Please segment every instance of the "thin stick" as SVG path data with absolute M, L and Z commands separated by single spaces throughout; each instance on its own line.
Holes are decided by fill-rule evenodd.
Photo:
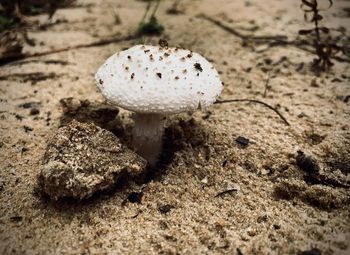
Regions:
M 140 23 L 143 23 L 146 18 L 151 6 L 151 3 L 153 2 L 149 1 L 146 8 L 144 15 L 141 20 Z
M 158 0 L 155 7 L 151 17 L 154 17 L 157 11 L 160 4 L 160 0 Z
M 296 41 L 289 41 L 287 36 L 282 35 L 270 36 L 258 36 L 246 35 L 239 32 L 235 29 L 231 27 L 227 26 L 218 20 L 215 19 L 204 14 L 201 14 L 196 17 L 198 17 L 204 19 L 210 22 L 224 30 L 238 37 L 244 41 L 253 41 L 256 43 L 264 44 L 268 44 L 269 48 L 280 46 L 293 46 L 299 49 L 310 53 L 315 54 L 315 51 L 311 50 L 304 46 L 307 43 L 304 43 Z M 350 60 L 337 56 L 332 56 L 331 58 L 340 62 L 345 62 L 350 63 Z M 260 53 L 267 50 L 265 48 L 264 50 L 256 51 Z
M 77 45 L 59 49 L 31 54 L 23 54 L 21 53 L 2 58 L 0 60 L 0 66 L 2 66 L 12 62 L 29 58 L 44 56 L 52 54 L 59 53 L 75 49 L 84 48 L 88 48 L 92 47 L 101 46 L 113 43 L 117 43 L 123 41 L 128 41 L 133 40 L 138 38 L 138 36 L 136 35 L 128 35 L 123 37 L 106 39 L 86 44 L 79 44 Z
M 266 103 L 258 100 L 252 99 L 229 99 L 227 100 L 217 100 L 214 104 L 232 103 L 233 102 L 248 102 L 260 104 L 274 111 L 283 121 L 287 126 L 290 126 L 289 122 L 286 119 L 277 109 Z
M 264 99 L 266 97 L 269 83 L 270 79 L 270 72 L 268 72 L 268 75 L 265 83 L 265 87 L 263 95 Z
M 258 36 L 246 35 L 239 32 L 233 28 L 225 25 L 221 22 L 211 17 L 204 14 L 201 14 L 197 16 L 206 20 L 207 20 L 223 29 L 224 30 L 242 39 L 243 40 L 249 40 L 262 41 L 264 42 L 274 40 L 272 41 L 277 41 L 285 43 L 288 38 L 288 37 L 284 35 L 266 36 Z

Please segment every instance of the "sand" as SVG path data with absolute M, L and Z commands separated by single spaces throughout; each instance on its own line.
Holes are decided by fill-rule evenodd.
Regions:
M 345 62 L 335 61 L 332 70 L 317 76 L 308 67 L 314 55 L 293 46 L 268 47 L 266 43 L 249 47 L 242 46 L 242 40 L 199 15 L 204 14 L 244 34 L 257 35 L 283 35 L 294 41 L 299 29 L 307 27 L 297 1 L 284 0 L 248 1 L 209 0 L 195 1 L 184 0 L 181 6 L 185 13 L 171 16 L 165 12 L 173 2 L 163 1 L 157 16 L 165 28 L 165 37 L 171 46 L 181 46 L 198 52 L 210 60 L 219 71 L 225 86 L 220 99 L 257 99 L 276 107 L 291 125 L 287 126 L 276 113 L 260 104 L 241 102 L 215 105 L 205 111 L 173 116 L 168 120 L 161 166 L 152 173 L 81 202 L 65 199 L 55 202 L 40 195 L 36 190 L 36 183 L 47 142 L 61 126 L 76 117 L 81 121 L 92 122 L 111 131 L 129 146 L 132 123 L 129 112 L 121 109 L 114 123 L 95 115 L 90 118 L 91 109 L 81 113 L 67 110 L 59 100 L 70 97 L 77 101 L 88 100 L 94 104 L 106 104 L 93 81 L 94 73 L 107 57 L 116 52 L 141 42 L 157 44 L 159 37 L 148 37 L 92 47 L 79 48 L 17 62 L 0 67 L 0 214 L 0 254 L 296 254 L 306 251 L 314 252 L 305 254 L 350 254 L 350 175 L 350 113 L 349 98 L 350 64 Z M 45 30 L 33 29 L 28 35 L 36 41 L 36 47 L 25 46 L 24 52 L 34 53 L 94 42 L 103 38 L 122 37 L 134 32 L 146 6 L 143 1 L 81 1 L 80 7 L 59 10 L 53 19 L 61 21 Z M 336 1 L 333 8 L 323 14 L 329 28 L 349 27 L 349 18 L 344 10 L 349 5 L 349 1 Z M 320 170 L 316 176 L 298 167 L 296 161 L 298 149 L 314 159 Z M 144 192 L 143 203 L 124 202 L 130 192 Z M 240 136 L 250 139 L 248 146 L 240 145 L 235 139 Z M 114 22 L 115 9 L 123 23 L 117 26 Z M 32 18 L 45 22 L 45 15 Z

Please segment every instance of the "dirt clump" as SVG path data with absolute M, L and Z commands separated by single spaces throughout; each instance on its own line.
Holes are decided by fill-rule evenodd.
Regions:
M 284 180 L 274 186 L 274 194 L 276 198 L 295 201 L 296 198 L 303 202 L 320 209 L 327 210 L 338 208 L 342 208 L 350 203 L 350 198 L 349 194 L 341 190 L 322 185 L 307 185 L 305 182 L 297 180 Z
M 97 191 L 101 191 L 111 188 L 119 178 L 126 176 L 135 176 L 141 173 L 146 166 L 147 162 L 142 158 L 121 144 L 118 138 L 108 131 L 100 128 L 93 124 L 88 124 L 72 121 L 69 125 L 61 128 L 48 143 L 38 179 L 38 186 L 41 191 L 55 200 L 65 197 L 80 199 L 88 198 Z

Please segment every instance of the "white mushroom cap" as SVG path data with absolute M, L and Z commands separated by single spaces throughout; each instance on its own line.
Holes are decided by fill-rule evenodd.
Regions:
M 96 82 L 102 93 L 108 100 L 125 109 L 140 113 L 153 113 L 162 114 L 177 113 L 185 111 L 194 110 L 200 107 L 205 107 L 213 103 L 221 92 L 222 86 L 218 73 L 212 65 L 205 58 L 198 54 L 187 50 L 173 48 L 142 45 L 137 45 L 127 50 L 114 54 L 100 67 L 95 76 Z

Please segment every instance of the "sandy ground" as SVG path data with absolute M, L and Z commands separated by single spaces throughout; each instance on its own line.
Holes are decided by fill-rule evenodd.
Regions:
M 141 42 L 137 40 L 124 41 L 103 46 L 75 49 L 0 67 L 0 119 L 0 254 L 279 254 L 296 254 L 314 249 L 312 254 L 350 254 L 350 147 L 349 64 L 336 61 L 332 71 L 316 77 L 308 66 L 314 56 L 293 46 L 268 48 L 266 44 L 256 46 L 255 50 L 242 46 L 242 40 L 197 15 L 203 13 L 243 33 L 258 35 L 286 35 L 291 40 L 295 39 L 298 29 L 306 27 L 298 1 L 280 0 L 252 1 L 211 0 L 194 1 L 184 0 L 182 6 L 186 13 L 178 15 L 165 14 L 172 2 L 166 0 L 159 9 L 159 19 L 166 29 L 165 36 L 172 46 L 182 46 L 202 54 L 213 62 L 225 84 L 221 99 L 242 98 L 258 99 L 277 107 L 289 122 L 289 127 L 272 111 L 261 105 L 245 103 L 215 105 L 206 111 L 174 116 L 167 124 L 164 158 L 168 160 L 159 171 L 145 181 L 130 182 L 108 193 L 99 194 L 84 202 L 66 201 L 53 202 L 38 195 L 35 189 L 37 176 L 47 141 L 67 119 L 59 101 L 67 97 L 99 103 L 104 101 L 94 84 L 93 75 L 106 58 L 115 52 Z M 59 10 L 54 19 L 62 21 L 48 29 L 31 31 L 28 35 L 36 40 L 36 47 L 25 46 L 25 52 L 34 53 L 92 42 L 109 36 L 123 36 L 133 32 L 142 16 L 145 3 L 140 1 L 81 1 L 81 7 Z M 324 181 L 305 181 L 307 176 L 296 164 L 297 149 L 317 159 Z M 330 28 L 349 27 L 349 18 L 342 8 L 349 7 L 350 1 L 340 0 L 324 16 Z M 109 128 L 123 140 L 130 131 L 132 121 L 128 112 L 121 110 L 118 116 L 119 126 Z M 129 193 L 142 190 L 146 197 L 142 204 L 129 203 L 121 205 Z M 234 141 L 239 135 L 249 138 L 251 142 L 246 148 Z M 122 24 L 114 25 L 114 8 L 120 16 Z M 215 196 L 229 187 L 239 188 L 237 191 Z M 157 44 L 158 38 L 143 38 L 146 43 Z M 173 206 L 169 213 L 158 209 L 165 205 Z M 33 106 L 39 110 L 39 114 L 30 115 Z M 268 89 L 264 94 L 268 73 L 270 73 Z M 46 16 L 35 18 L 44 21 Z

